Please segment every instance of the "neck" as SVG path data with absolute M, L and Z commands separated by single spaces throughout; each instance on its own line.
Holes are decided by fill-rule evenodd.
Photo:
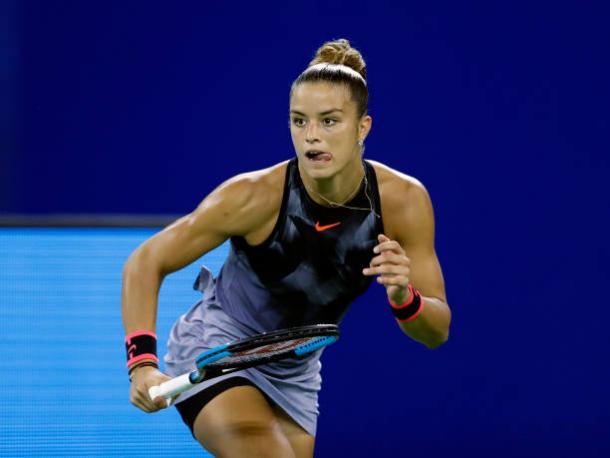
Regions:
M 332 177 L 321 179 L 315 179 L 310 177 L 299 168 L 301 179 L 309 196 L 317 203 L 324 206 L 328 206 L 341 205 L 351 200 L 357 194 L 365 174 L 364 167 L 360 159 L 354 162 Z

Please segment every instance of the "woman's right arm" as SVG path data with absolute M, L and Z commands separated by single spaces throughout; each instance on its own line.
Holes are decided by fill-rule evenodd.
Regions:
M 139 330 L 155 331 L 158 293 L 165 276 L 184 267 L 221 244 L 229 237 L 236 235 L 244 236 L 264 222 L 266 211 L 265 183 L 260 178 L 259 173 L 238 176 L 226 182 L 206 197 L 194 212 L 181 218 L 146 241 L 131 254 L 124 266 L 122 292 L 122 314 L 124 327 L 126 334 Z M 148 387 L 161 382 L 169 378 L 152 367 L 143 365 L 132 372 L 131 402 L 149 413 L 165 406 L 164 400 L 158 398 L 154 404 L 147 396 Z

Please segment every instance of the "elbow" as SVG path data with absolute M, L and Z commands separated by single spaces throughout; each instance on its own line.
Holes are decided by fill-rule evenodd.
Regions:
M 142 262 L 140 248 L 133 251 L 123 265 L 123 277 L 128 276 L 132 272 L 139 270 L 138 267 Z
M 131 254 L 125 262 L 123 266 L 123 277 L 125 278 L 132 275 L 139 275 L 143 273 L 149 273 L 153 272 L 161 276 L 162 272 L 160 266 L 157 265 L 155 257 L 152 255 L 152 251 L 145 243 L 132 252 Z
M 449 337 L 449 331 L 447 330 L 446 332 L 440 333 L 427 340 L 424 344 L 428 349 L 433 350 L 438 348 L 445 343 L 446 343 Z
M 426 342 L 424 344 L 427 348 L 432 350 L 438 348 L 442 345 L 447 342 L 449 338 L 449 334 L 451 319 L 452 318 L 450 309 L 446 305 L 447 314 L 446 319 L 441 322 L 430 335 Z

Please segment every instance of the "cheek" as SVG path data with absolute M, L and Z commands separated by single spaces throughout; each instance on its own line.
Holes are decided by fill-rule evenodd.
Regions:
M 343 145 L 347 147 L 356 141 L 357 137 L 353 129 L 345 127 L 339 130 L 335 130 L 329 137 L 335 144 L 339 144 Z
M 292 142 L 296 145 L 297 143 L 301 141 L 300 135 L 301 133 L 299 130 L 291 128 L 290 130 L 290 134 Z

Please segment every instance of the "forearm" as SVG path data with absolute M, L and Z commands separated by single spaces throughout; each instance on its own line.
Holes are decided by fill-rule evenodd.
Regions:
M 123 271 L 122 294 L 122 317 L 126 334 L 140 329 L 155 331 L 157 310 L 158 294 L 163 278 L 159 270 L 147 258 L 146 254 L 135 252 L 126 263 Z
M 420 314 L 412 321 L 403 323 L 399 323 L 400 328 L 406 335 L 432 349 L 437 348 L 447 340 L 449 335 L 449 329 L 451 318 L 451 313 L 447 303 L 437 298 L 431 297 L 422 297 L 425 303 L 424 308 Z

